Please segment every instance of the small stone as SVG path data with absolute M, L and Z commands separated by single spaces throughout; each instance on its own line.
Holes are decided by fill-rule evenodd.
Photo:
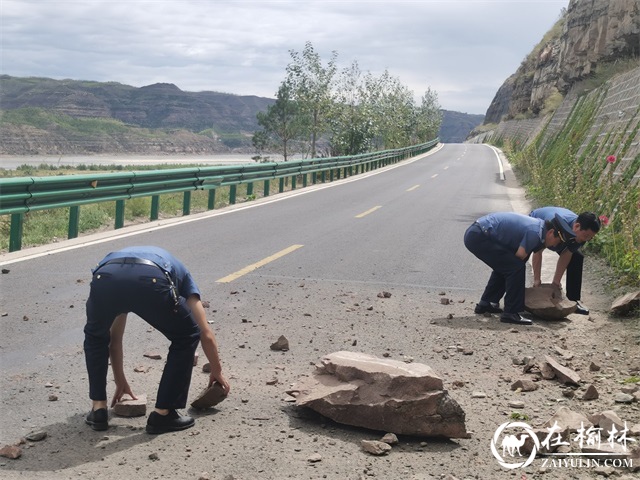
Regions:
M 449 298 L 448 298 L 445 297 L 440 299 L 441 304 L 445 305 L 449 305 L 451 303 Z
M 278 384 L 278 379 L 274 377 L 270 380 L 266 382 L 266 385 L 270 385 L 270 386 Z
M 214 406 L 223 401 L 227 397 L 227 392 L 223 388 L 218 382 L 213 382 L 212 385 L 204 389 L 200 394 L 191 404 L 192 407 L 196 409 L 203 409 Z
M 530 380 L 525 379 L 523 380 L 518 380 L 511 385 L 511 390 L 515 390 L 520 389 L 520 391 L 528 392 L 530 391 L 534 391 L 538 389 L 538 384 Z
M 202 371 L 205 373 L 209 373 L 211 372 L 211 368 L 210 363 L 205 363 L 202 367 Z
M 23 317 L 23 321 L 29 321 L 29 317 L 25 315 Z
M 600 366 L 593 362 L 591 362 L 589 368 L 589 370 L 593 372 L 595 371 L 599 371 L 601 368 Z
M 162 355 L 158 353 L 153 352 L 155 353 L 148 352 L 143 354 L 144 357 L 149 358 L 154 360 L 158 360 L 162 359 Z
M 47 436 L 47 432 L 43 430 L 38 430 L 40 431 L 35 431 L 30 433 L 25 436 L 25 439 L 29 441 L 35 442 L 44 440 Z
M 361 446 L 364 451 L 373 455 L 378 456 L 385 455 L 393 448 L 388 444 L 380 441 L 372 440 L 361 440 Z
M 10 270 L 8 269 L 3 268 L 2 271 L 1 269 L 2 274 L 6 274 L 10 273 Z
M 210 302 L 205 300 L 203 300 L 201 301 L 203 308 L 210 308 Z
M 575 392 L 571 389 L 566 389 L 562 391 L 562 395 L 567 398 L 574 398 L 575 394 Z
M 146 395 L 138 395 L 138 399 L 126 398 L 128 399 L 123 399 L 116 403 L 112 410 L 115 415 L 126 417 L 134 417 L 146 415 L 146 409 L 147 399 Z
M 453 319 L 454 317 L 454 315 L 450 313 L 447 315 L 447 319 Z
M 636 398 L 632 395 L 620 392 L 621 393 L 617 393 L 614 397 L 614 402 L 617 403 L 622 403 L 627 404 L 632 403 L 635 399 Z
M 475 391 L 471 393 L 471 398 L 480 399 L 485 398 L 487 397 L 486 393 L 479 391 Z
M 508 406 L 512 408 L 521 409 L 525 407 L 525 406 L 524 402 L 520 401 L 509 401 L 508 404 Z
M 322 457 L 320 454 L 316 453 L 314 453 L 307 458 L 307 462 L 312 463 L 316 463 L 322 461 Z
M 148 458 L 153 461 L 157 461 L 159 458 L 158 454 L 154 452 L 154 453 L 149 454 Z
M 599 393 L 596 388 L 593 384 L 592 384 L 587 387 L 587 388 L 583 396 L 582 395 L 582 400 L 588 401 L 590 400 L 594 400 L 599 398 Z
M 58 400 L 58 396 L 52 393 L 48 395 L 48 401 L 56 401 Z
M 399 443 L 399 441 L 396 435 L 392 433 L 386 433 L 380 440 L 381 442 L 386 443 L 390 445 L 395 445 Z
M 15 459 L 19 458 L 22 454 L 22 450 L 21 448 L 14 445 L 6 445 L 1 448 L 0 449 L 0 456 L 3 457 L 11 459 Z
M 384 291 L 377 294 L 378 299 L 379 298 L 389 298 L 393 295 L 390 292 Z
M 150 368 L 151 367 L 143 366 L 136 366 L 138 367 L 134 367 L 134 372 L 139 373 L 146 373 Z
M 270 347 L 271 350 L 280 351 L 288 351 L 289 349 L 289 343 L 287 339 L 284 335 L 281 335 L 276 342 L 272 343 Z

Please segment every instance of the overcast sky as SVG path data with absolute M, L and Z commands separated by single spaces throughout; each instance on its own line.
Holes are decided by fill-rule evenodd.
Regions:
M 122 0 L 0 0 L 1 30 L 1 72 L 13 76 L 36 76 L 63 79 L 114 81 L 138 87 L 159 82 L 173 83 L 185 91 L 213 91 L 273 98 L 284 77 L 291 50 L 302 52 L 306 41 L 310 41 L 325 63 L 336 50 L 340 68 L 357 61 L 361 70 L 379 76 L 386 69 L 420 98 L 428 87 L 436 91 L 442 109 L 484 115 L 498 89 L 558 19 L 562 8 L 567 8 L 570 0 L 397 0 L 375 1 L 343 0 L 330 1 Z

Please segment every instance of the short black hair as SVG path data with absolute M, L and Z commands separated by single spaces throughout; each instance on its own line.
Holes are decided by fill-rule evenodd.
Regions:
M 601 223 L 597 216 L 592 212 L 581 212 L 578 216 L 575 222 L 580 225 L 580 230 L 590 230 L 594 232 L 594 233 L 598 233 L 601 227 Z

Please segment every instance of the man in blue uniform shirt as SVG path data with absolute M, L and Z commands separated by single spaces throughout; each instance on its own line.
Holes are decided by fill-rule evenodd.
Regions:
M 465 231 L 464 241 L 466 248 L 482 261 L 492 268 L 492 272 L 481 298 L 475 308 L 475 313 L 501 313 L 500 322 L 524 325 L 532 325 L 531 320 L 521 317 L 520 312 L 524 311 L 526 262 L 532 252 L 541 250 L 547 246 L 556 246 L 563 242 L 563 237 L 567 241 L 571 239 L 573 234 L 569 226 L 559 217 L 554 217 L 553 221 L 547 221 L 512 212 L 499 212 L 486 215 L 480 218 Z M 499 302 L 504 295 L 504 312 L 499 306 Z
M 565 208 L 549 206 L 533 210 L 529 215 L 534 218 L 545 220 L 554 219 L 556 214 L 563 218 L 570 226 L 575 235 L 575 241 L 555 247 L 549 247 L 550 250 L 555 251 L 559 255 L 552 283 L 560 289 L 563 276 L 566 270 L 566 294 L 568 299 L 576 302 L 576 314 L 589 315 L 589 309 L 581 303 L 581 293 L 583 264 L 584 256 L 579 250 L 585 243 L 593 238 L 600 230 L 600 221 L 593 212 L 584 212 L 579 215 Z M 534 286 L 540 286 L 541 280 L 542 250 L 532 255 L 532 262 L 534 278 Z
M 84 348 L 89 380 L 89 392 L 93 407 L 85 421 L 95 430 L 106 430 L 108 426 L 106 383 L 108 363 L 110 357 L 115 381 L 115 391 L 111 404 L 112 408 L 126 394 L 135 399 L 124 372 L 123 361 L 123 338 L 128 311 L 135 313 L 164 335 L 171 343 L 157 394 L 155 409 L 148 417 L 146 429 L 148 433 L 157 434 L 186 429 L 194 425 L 193 417 L 179 415 L 177 409 L 185 408 L 192 374 L 194 355 L 199 341 L 211 366 L 210 384 L 217 380 L 228 394 L 229 384 L 222 372 L 215 335 L 208 325 L 197 285 L 186 267 L 170 253 L 158 247 L 143 246 L 126 248 L 109 254 L 99 262 L 93 273 L 89 297 L 86 304 L 87 322 L 84 329 Z

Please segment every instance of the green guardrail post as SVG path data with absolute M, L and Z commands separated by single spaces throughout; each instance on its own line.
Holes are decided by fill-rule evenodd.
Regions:
M 115 227 L 113 228 L 118 229 L 123 228 L 124 224 L 125 202 L 124 200 L 117 200 L 116 202 L 115 221 Z
M 312 172 L 311 180 L 314 185 L 317 183 L 317 172 Z
M 341 169 L 337 169 L 336 172 L 336 179 L 339 180 L 340 180 L 341 176 Z
M 247 184 L 247 187 L 246 192 L 247 196 L 249 196 L 253 195 L 253 182 L 251 182 Z
M 77 206 L 71 206 L 69 210 L 68 239 L 77 238 L 78 236 L 80 207 L 76 205 Z
M 191 202 L 191 191 L 185 191 L 183 195 L 183 215 L 185 216 L 190 214 Z
M 264 181 L 263 190 L 263 196 L 265 197 L 269 196 L 270 186 L 270 180 L 266 180 Z
M 303 179 L 303 187 L 307 187 L 307 179 L 308 175 L 307 174 L 303 174 L 302 181 Z
M 208 193 L 208 201 L 207 208 L 212 211 L 215 207 L 215 199 L 216 189 L 210 189 Z
M 21 249 L 24 221 L 24 213 L 16 213 L 11 215 L 10 235 L 9 246 L 9 252 L 18 251 Z
M 296 189 L 297 179 L 297 175 L 293 175 L 291 178 L 291 190 L 295 190 Z
M 349 166 L 348 169 L 349 167 L 349 176 L 352 176 L 353 174 L 353 166 Z
M 283 177 L 279 179 L 279 193 L 282 193 L 284 190 L 284 177 Z
M 332 169 L 330 170 L 329 181 L 332 182 L 334 181 L 334 170 Z
M 237 185 L 233 184 L 229 186 L 229 203 L 232 205 L 236 203 L 236 197 L 237 189 Z
M 323 170 L 321 173 L 321 177 L 322 183 L 325 183 L 326 181 L 326 170 Z
M 150 220 L 153 221 L 158 220 L 159 216 L 159 195 L 153 195 L 151 199 L 151 203 Z

